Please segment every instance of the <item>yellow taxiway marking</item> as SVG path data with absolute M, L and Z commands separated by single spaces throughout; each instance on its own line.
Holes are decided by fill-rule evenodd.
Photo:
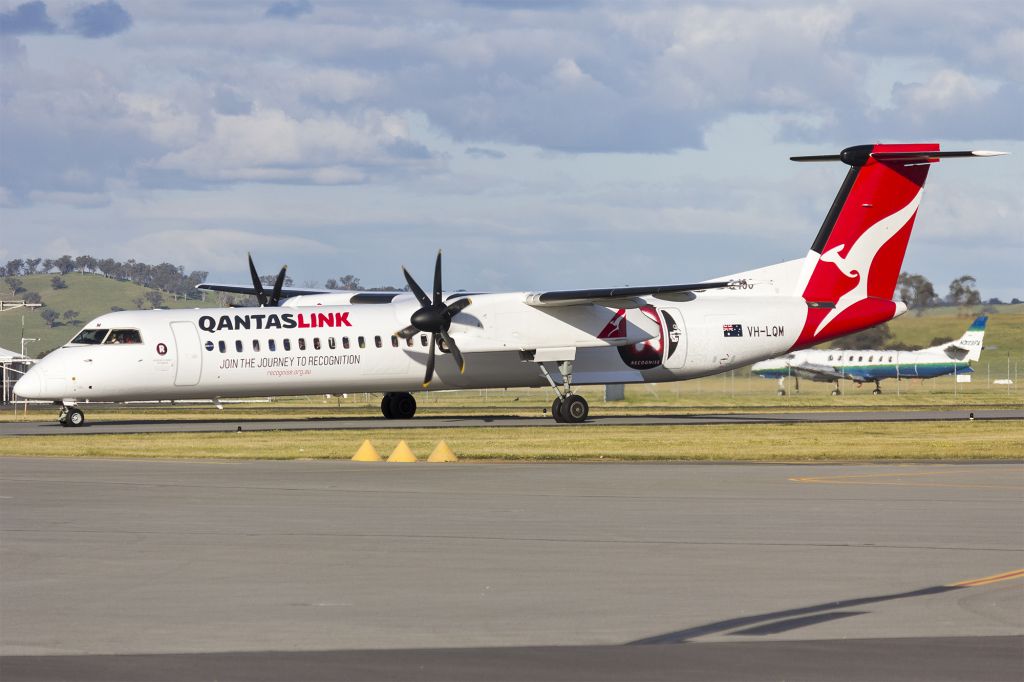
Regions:
M 948 466 L 941 469 L 918 472 L 899 472 L 810 477 L 790 477 L 789 481 L 804 483 L 818 483 L 856 485 L 879 485 L 917 487 L 969 488 L 986 489 L 1024 490 L 1024 485 L 973 484 L 965 483 L 950 483 L 930 481 L 924 482 L 896 480 L 868 480 L 872 479 L 881 479 L 921 477 L 930 477 L 966 473 L 971 470 L 956 466 Z M 1024 473 L 1024 469 L 1018 468 L 1000 468 L 998 472 Z M 986 469 L 987 473 L 994 469 Z
M 987 585 L 998 582 L 1020 578 L 1024 578 L 1024 569 L 1018 569 L 1012 571 L 970 580 L 966 580 L 948 585 L 950 587 L 966 587 Z

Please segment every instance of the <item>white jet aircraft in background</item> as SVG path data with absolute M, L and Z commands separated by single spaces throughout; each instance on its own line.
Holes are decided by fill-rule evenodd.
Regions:
M 427 388 L 454 389 L 551 386 L 556 394 L 551 413 L 558 422 L 581 422 L 588 416 L 588 402 L 574 391 L 579 385 L 673 381 L 712 375 L 868 328 L 904 313 L 907 305 L 892 299 L 929 167 L 942 158 L 996 155 L 1000 152 L 940 151 L 937 144 L 852 146 L 835 155 L 792 158 L 797 161 L 843 161 L 850 170 L 805 257 L 698 283 L 600 289 L 469 294 L 444 292 L 439 251 L 430 295 L 402 268 L 412 293 L 310 291 L 283 287 L 283 269 L 269 295 L 263 288 L 251 264 L 253 287 L 205 284 L 200 288 L 256 294 L 262 308 L 128 311 L 105 314 L 89 322 L 77 336 L 35 365 L 14 387 L 21 398 L 51 400 L 61 405 L 60 423 L 79 427 L 85 420 L 80 405 L 92 401 L 198 399 L 353 392 L 382 392 L 381 410 L 386 418 L 411 418 L 416 410 L 413 393 Z
M 858 386 L 866 382 L 875 382 L 874 396 L 881 394 L 880 381 L 887 378 L 903 379 L 918 378 L 925 379 L 954 374 L 964 375 L 972 373 L 970 362 L 979 360 L 988 316 L 977 317 L 966 332 L 957 340 L 916 351 L 884 350 L 812 349 L 796 351 L 780 357 L 755 363 L 750 371 L 763 378 L 779 379 L 778 395 L 785 395 L 784 380 L 790 375 L 797 379 L 796 391 L 799 391 L 799 378 L 822 382 L 835 382 L 832 395 L 841 395 L 839 380 L 850 379 Z

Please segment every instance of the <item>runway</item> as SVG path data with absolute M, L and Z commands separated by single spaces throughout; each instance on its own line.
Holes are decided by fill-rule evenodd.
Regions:
M 890 411 L 797 412 L 697 414 L 638 416 L 596 416 L 579 425 L 557 424 L 549 417 L 459 417 L 419 417 L 409 420 L 387 420 L 381 417 L 242 420 L 191 420 L 174 418 L 154 420 L 108 420 L 113 411 L 105 409 L 103 421 L 88 421 L 80 428 L 64 428 L 54 420 L 43 422 L 0 422 L 0 436 L 29 435 L 58 435 L 214 432 L 290 430 L 350 430 L 432 428 L 533 427 L 568 428 L 577 427 L 674 425 L 814 423 L 945 421 L 968 420 L 972 415 L 979 420 L 1024 420 L 1024 409 L 1006 409 Z
M 4 679 L 322 679 L 513 680 L 821 679 L 1004 680 L 1024 676 L 1024 466 L 1016 463 L 894 466 L 491 463 L 420 467 L 329 461 L 162 461 L 0 458 L 0 668 Z

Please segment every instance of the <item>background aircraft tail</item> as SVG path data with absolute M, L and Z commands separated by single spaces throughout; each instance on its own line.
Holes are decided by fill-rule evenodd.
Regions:
M 959 339 L 948 344 L 944 344 L 939 347 L 945 349 L 946 353 L 958 360 L 978 361 L 983 347 L 983 340 L 988 317 L 981 316 L 976 318 L 965 333 Z

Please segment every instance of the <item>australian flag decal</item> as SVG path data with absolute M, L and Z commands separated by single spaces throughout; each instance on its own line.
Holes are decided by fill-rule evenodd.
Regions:
M 724 324 L 723 327 L 723 337 L 743 337 L 742 325 L 738 324 Z

